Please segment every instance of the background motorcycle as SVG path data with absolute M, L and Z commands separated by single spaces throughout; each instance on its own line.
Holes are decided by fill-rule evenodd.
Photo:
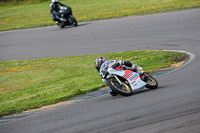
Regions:
M 57 16 L 59 15 L 56 15 L 56 18 L 60 20 L 60 22 L 56 22 L 56 23 L 60 28 L 64 28 L 66 26 L 73 25 L 74 26 L 78 26 L 77 20 L 75 18 L 72 14 L 72 11 L 70 7 L 62 6 L 61 8 L 60 6 L 60 11 L 59 11 L 61 15 Z
M 144 87 L 151 89 L 156 89 L 158 86 L 158 84 L 155 78 L 149 74 L 145 73 L 144 73 L 141 75 L 133 71 L 129 70 L 118 70 L 111 68 L 113 67 L 108 67 L 108 68 L 101 72 L 100 74 L 103 82 L 109 86 L 111 90 L 110 89 L 110 93 L 112 96 L 116 96 L 118 94 L 125 96 L 129 96 L 133 94 L 135 92 L 143 90 Z M 145 75 L 143 78 L 142 75 Z

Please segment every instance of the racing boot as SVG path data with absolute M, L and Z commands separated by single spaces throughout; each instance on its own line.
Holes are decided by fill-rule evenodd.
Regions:
M 111 94 L 109 95 L 116 96 L 118 95 L 111 90 L 113 89 L 108 89 L 108 92 Z

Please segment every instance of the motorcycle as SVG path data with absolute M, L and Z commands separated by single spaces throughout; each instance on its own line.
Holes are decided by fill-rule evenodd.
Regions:
M 57 16 L 59 15 L 56 15 L 56 18 L 60 20 L 60 22 L 56 22 L 56 24 L 59 26 L 57 27 L 64 28 L 66 26 L 71 26 L 69 25 L 78 26 L 77 20 L 75 18 L 72 14 L 72 9 L 69 7 L 65 6 L 61 6 L 59 12 L 61 15 Z
M 141 75 L 133 71 L 129 70 L 117 69 L 113 69 L 111 65 L 106 68 L 108 69 L 104 69 L 100 74 L 101 77 L 103 82 L 110 87 L 110 91 L 109 91 L 112 96 L 116 96 L 118 94 L 125 96 L 129 96 L 136 92 L 140 91 L 144 89 L 144 87 L 151 89 L 155 89 L 158 87 L 158 83 L 154 77 L 147 73 L 144 73 Z

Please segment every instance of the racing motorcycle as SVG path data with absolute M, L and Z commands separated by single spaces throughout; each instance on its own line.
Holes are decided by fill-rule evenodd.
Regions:
M 101 77 L 103 82 L 110 87 L 110 89 L 109 91 L 112 96 L 116 96 L 118 94 L 125 96 L 129 96 L 136 92 L 140 91 L 144 89 L 144 87 L 151 89 L 155 89 L 158 87 L 158 83 L 154 77 L 147 73 L 144 73 L 141 75 L 133 71 L 129 70 L 117 69 L 113 69 L 110 65 L 110 68 L 108 65 L 107 69 L 104 69 L 100 74 Z
M 60 16 L 56 15 L 56 19 L 57 17 L 60 21 L 61 22 L 56 22 L 56 23 L 60 28 L 64 28 L 66 26 L 71 26 L 69 25 L 78 26 L 77 20 L 75 18 L 72 14 L 72 11 L 70 7 L 65 6 L 61 6 L 59 12 L 61 15 Z

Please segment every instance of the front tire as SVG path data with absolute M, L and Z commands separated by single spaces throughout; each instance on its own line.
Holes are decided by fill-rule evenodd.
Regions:
M 124 82 L 125 81 L 120 80 L 121 82 L 121 86 L 120 84 L 117 80 L 117 78 L 116 80 L 113 76 L 112 78 L 107 79 L 107 83 L 110 88 L 111 88 L 114 93 L 119 94 L 124 96 L 128 96 L 132 95 L 132 91 L 129 85 Z
M 73 18 L 73 15 L 68 16 L 70 17 L 72 21 L 72 25 L 76 27 L 77 26 L 78 26 L 77 20 L 76 20 L 74 16 Z
M 146 74 L 149 76 L 146 80 L 145 82 L 148 84 L 144 87 L 151 89 L 155 89 L 158 88 L 158 83 L 154 77 L 149 74 Z

